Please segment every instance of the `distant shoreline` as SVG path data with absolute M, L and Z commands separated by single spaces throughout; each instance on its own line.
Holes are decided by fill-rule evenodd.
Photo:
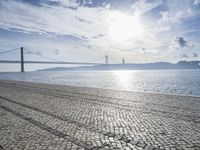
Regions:
M 150 63 L 132 64 L 133 63 L 127 64 L 104 64 L 91 66 L 87 66 L 69 67 L 59 67 L 44 69 L 38 71 L 77 71 L 75 70 L 82 71 L 104 71 L 121 70 L 174 70 L 191 69 L 200 69 L 200 61 L 180 61 L 175 64 L 167 62 L 160 62 Z

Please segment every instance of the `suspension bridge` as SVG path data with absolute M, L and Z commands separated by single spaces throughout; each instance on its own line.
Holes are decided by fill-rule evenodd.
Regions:
M 102 64 L 104 63 L 88 62 L 80 62 L 78 61 L 72 62 L 58 61 L 54 59 L 43 55 L 30 50 L 23 47 L 21 47 L 19 48 L 17 48 L 13 49 L 0 52 L 0 56 L 1 54 L 5 54 L 10 53 L 15 51 L 19 51 L 19 49 L 20 49 L 20 54 L 21 60 L 0 60 L 0 63 L 5 63 L 10 64 L 14 63 L 15 64 L 17 63 L 21 64 L 21 72 L 25 72 L 25 70 L 24 65 L 27 64 L 65 64 L 82 65 L 95 65 Z M 26 50 L 26 52 L 36 55 L 40 56 L 49 60 L 51 61 L 25 61 L 24 58 L 24 50 Z M 107 65 L 108 61 L 108 57 L 106 54 L 105 58 L 105 62 Z

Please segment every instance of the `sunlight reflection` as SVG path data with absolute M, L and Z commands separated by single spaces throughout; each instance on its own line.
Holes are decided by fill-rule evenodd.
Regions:
M 132 72 L 130 71 L 120 70 L 118 71 L 113 71 L 114 76 L 115 74 L 117 84 L 120 88 L 127 89 L 129 87 L 132 76 Z

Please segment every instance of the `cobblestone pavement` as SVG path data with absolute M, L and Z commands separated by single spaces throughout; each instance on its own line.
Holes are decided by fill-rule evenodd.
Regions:
M 109 90 L 90 88 L 85 88 L 69 86 L 53 85 L 34 83 L 11 81 L 0 80 L 0 150 L 5 149 L 28 149 L 50 149 L 54 150 L 65 149 L 107 150 L 123 149 L 126 150 L 140 150 L 144 149 L 149 150 L 159 149 L 174 150 L 179 150 L 183 149 L 190 150 L 200 150 L 200 98 L 196 97 L 191 97 L 162 94 L 145 93 Z

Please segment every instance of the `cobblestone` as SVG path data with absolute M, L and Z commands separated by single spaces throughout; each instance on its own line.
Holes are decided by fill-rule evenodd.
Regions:
M 93 150 L 98 149 L 139 149 L 167 149 L 200 149 L 200 98 L 196 97 L 191 97 L 171 95 L 130 92 L 76 87 L 55 85 L 40 84 L 32 83 L 0 80 L 0 149 L 89 149 Z

